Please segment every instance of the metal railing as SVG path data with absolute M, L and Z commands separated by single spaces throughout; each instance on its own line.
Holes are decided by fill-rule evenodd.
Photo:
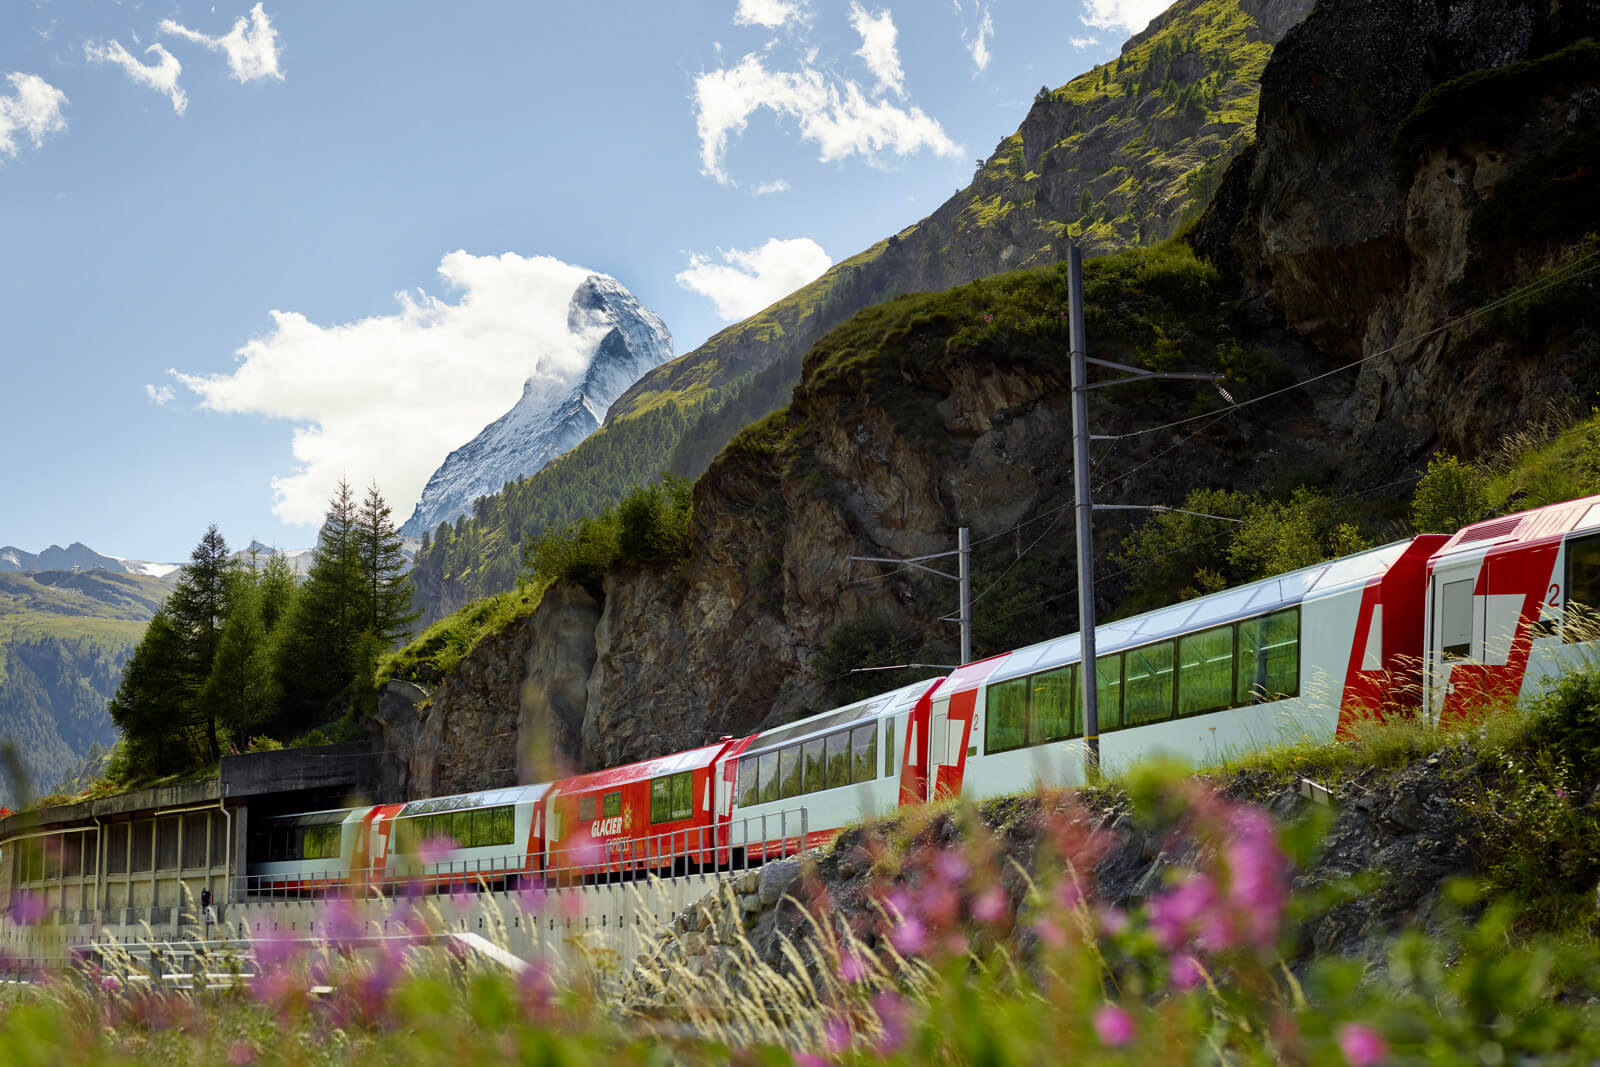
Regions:
M 806 849 L 809 832 L 808 810 L 799 808 L 713 825 L 670 831 L 641 838 L 588 840 L 565 847 L 546 849 L 543 854 L 518 854 L 424 864 L 413 855 L 393 856 L 382 872 L 315 869 L 269 874 L 247 874 L 237 881 L 244 900 L 316 900 L 330 897 L 462 892 L 543 888 L 618 883 L 649 876 L 666 878 L 754 867 L 771 860 L 793 856 Z

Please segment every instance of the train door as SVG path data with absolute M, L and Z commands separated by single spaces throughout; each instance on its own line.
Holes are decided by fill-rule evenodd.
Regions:
M 1437 723 L 1453 686 L 1451 675 L 1459 664 L 1482 661 L 1484 649 L 1484 602 L 1475 593 L 1479 576 L 1480 560 L 1435 568 L 1430 587 L 1429 640 L 1427 664 L 1428 708 L 1430 717 Z

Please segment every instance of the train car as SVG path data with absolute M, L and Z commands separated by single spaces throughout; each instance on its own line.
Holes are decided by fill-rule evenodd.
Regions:
M 546 799 L 547 843 L 545 864 L 548 878 L 561 884 L 650 873 L 664 874 L 711 868 L 728 863 L 726 804 L 718 804 L 727 793 L 726 770 L 749 739 L 727 739 L 689 751 L 556 781 Z
M 552 785 L 541 783 L 387 805 L 373 813 L 371 840 L 372 870 L 382 872 L 383 882 L 421 884 L 439 887 L 471 887 L 483 882 L 495 887 L 514 884 L 541 875 L 545 813 L 544 800 Z
M 1330 741 L 1355 716 L 1416 705 L 1422 650 L 1422 577 L 1428 558 L 1446 538 L 1429 534 L 1097 627 L 1097 683 L 1102 765 L 1112 769 L 1161 751 L 1205 761 L 1237 751 L 1305 737 Z M 1073 634 L 961 667 L 939 690 L 933 701 L 930 744 L 932 795 L 990 796 L 1014 791 L 1032 781 L 1052 786 L 1082 784 L 1084 764 L 1080 636 Z
M 728 836 L 737 857 L 751 862 L 772 855 L 788 854 L 823 843 L 852 821 L 892 813 L 901 803 L 902 780 L 909 776 L 913 782 L 927 764 L 918 740 L 927 736 L 925 724 L 930 696 L 943 680 L 935 678 L 815 715 L 754 735 L 739 754 Z
M 316 895 L 347 886 L 352 869 L 360 869 L 365 861 L 369 825 L 376 808 L 363 807 L 329 810 L 263 818 L 249 826 L 246 849 L 246 892 L 255 895 Z
M 1480 522 L 1461 529 L 1430 559 L 1427 571 L 1427 708 L 1434 721 L 1444 721 L 1535 692 L 1549 679 L 1586 662 L 1593 663 L 1600 636 L 1600 496 L 1591 496 Z

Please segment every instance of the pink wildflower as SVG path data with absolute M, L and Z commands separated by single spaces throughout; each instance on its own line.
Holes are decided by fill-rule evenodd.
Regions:
M 231 1067 L 245 1067 L 256 1062 L 259 1054 L 257 1049 L 247 1042 L 240 1040 L 231 1044 L 228 1050 L 226 1062 Z
M 841 955 L 839 970 L 841 980 L 848 984 L 854 984 L 864 980 L 868 975 L 868 967 L 866 962 L 858 953 L 848 949 Z
M 974 900 L 971 908 L 973 917 L 983 923 L 997 923 L 1004 920 L 1008 913 L 1008 902 L 1005 892 L 999 886 L 993 886 L 980 893 Z
M 1101 928 L 1108 935 L 1118 935 L 1128 928 L 1129 922 L 1126 912 L 1114 907 L 1105 907 L 1099 914 Z
M 1199 962 L 1192 954 L 1180 953 L 1172 957 L 1169 967 L 1169 980 L 1174 987 L 1183 991 L 1191 990 L 1199 986 L 1204 980 L 1204 972 Z
M 16 925 L 29 926 L 39 922 L 44 918 L 48 910 L 45 897 L 41 894 L 23 890 L 14 894 L 11 909 L 11 919 Z
M 893 1055 L 904 1043 L 907 1036 L 907 1021 L 908 1011 L 904 1000 L 894 990 L 884 990 L 873 999 L 873 1008 L 884 1031 L 877 1044 L 876 1049 L 880 1055 Z
M 950 885 L 941 883 L 924 887 L 917 900 L 917 909 L 923 917 L 936 926 L 947 926 L 956 920 L 961 904 L 960 894 Z
M 852 1036 L 850 1027 L 846 1020 L 838 1016 L 833 1016 L 826 1024 L 824 1028 L 824 1048 L 829 1055 L 837 1055 L 849 1048 L 852 1040 Z
M 970 876 L 971 868 L 964 856 L 957 849 L 951 848 L 940 853 L 935 863 L 935 870 L 945 881 L 953 883 L 962 883 Z
M 457 848 L 454 840 L 448 836 L 436 836 L 423 841 L 418 850 L 418 860 L 427 867 L 447 862 L 451 853 Z
M 101 979 L 100 986 L 102 991 L 109 994 L 115 994 L 121 989 L 122 983 L 116 976 L 108 975 Z
M 1048 917 L 1042 917 L 1033 924 L 1033 930 L 1042 942 L 1053 948 L 1060 948 L 1066 944 L 1066 936 L 1062 929 Z
M 1057 884 L 1054 895 L 1057 905 L 1064 910 L 1069 911 L 1074 910 L 1084 899 L 1082 891 L 1076 880 L 1069 876 Z
M 1387 1046 L 1380 1034 L 1372 1028 L 1358 1024 L 1347 1024 L 1338 1029 L 1337 1042 L 1347 1062 L 1353 1067 L 1371 1067 L 1381 1061 L 1387 1054 Z
M 923 923 L 914 916 L 905 916 L 894 928 L 890 935 L 891 942 L 902 955 L 914 955 L 920 953 L 927 945 L 927 932 Z
M 1172 891 L 1154 897 L 1149 903 L 1149 920 L 1151 929 L 1159 944 L 1170 953 L 1186 943 L 1195 924 L 1218 916 L 1220 912 L 1214 887 L 1209 877 L 1203 874 L 1195 874 Z M 1225 936 L 1220 938 L 1214 929 L 1206 947 L 1220 949 L 1228 947 Z
M 1125 1010 L 1116 1004 L 1104 1003 L 1096 1010 L 1092 1022 L 1100 1041 L 1108 1047 L 1119 1047 L 1130 1042 L 1136 1033 L 1133 1017 Z

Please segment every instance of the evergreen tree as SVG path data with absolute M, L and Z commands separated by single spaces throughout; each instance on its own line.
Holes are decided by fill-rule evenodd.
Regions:
M 260 575 L 252 570 L 233 575 L 229 614 L 220 636 L 211 672 L 199 694 L 199 707 L 209 722 L 224 724 L 235 746 L 241 744 L 250 728 L 268 719 L 276 709 L 276 688 L 266 627 L 263 620 L 263 595 Z
M 364 609 L 363 630 L 374 636 L 381 647 L 391 646 L 397 639 L 409 633 L 409 626 L 421 613 L 412 610 L 413 586 L 406 569 L 406 561 L 400 537 L 393 522 L 391 511 L 374 481 L 369 487 L 357 518 L 355 536 L 359 546 L 363 583 Z
M 188 717 L 183 705 L 190 679 L 184 633 L 165 605 L 155 613 L 126 667 L 116 693 L 107 706 L 110 716 L 124 736 L 128 770 L 139 774 L 160 775 L 185 767 L 190 759 L 184 725 Z
M 213 523 L 191 554 L 191 562 L 181 567 L 178 582 L 166 605 L 181 635 L 185 652 L 185 678 L 182 693 L 190 712 L 204 729 L 207 751 L 211 760 L 220 759 L 221 751 L 218 734 L 218 708 L 197 703 L 195 699 L 211 672 L 226 619 L 236 568 L 217 526 Z
M 329 507 L 305 581 L 294 600 L 294 607 L 278 652 L 277 672 L 283 691 L 282 714 L 291 730 L 326 717 L 347 696 L 357 640 L 363 631 L 364 596 L 355 499 L 347 482 L 342 479 Z

